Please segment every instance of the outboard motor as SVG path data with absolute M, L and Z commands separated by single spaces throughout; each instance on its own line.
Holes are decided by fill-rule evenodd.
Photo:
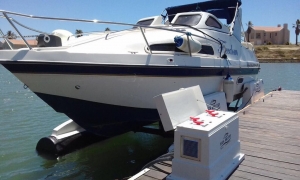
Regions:
M 231 103 L 234 99 L 235 85 L 235 83 L 233 79 L 230 75 L 229 72 L 223 82 L 223 91 L 225 92 L 226 98 L 227 103 Z
M 57 47 L 62 46 L 62 42 L 60 37 L 53 35 L 40 34 L 40 36 L 39 34 L 37 41 L 38 39 L 37 47 Z

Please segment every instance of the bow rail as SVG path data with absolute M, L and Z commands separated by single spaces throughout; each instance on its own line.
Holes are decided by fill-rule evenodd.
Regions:
M 136 24 L 124 23 L 108 21 L 103 21 L 95 19 L 93 20 L 82 19 L 66 18 L 52 17 L 40 16 L 30 15 L 13 12 L 2 10 L 0 10 L 0 11 L 3 15 L 2 17 L 0 14 L 0 17 L 5 18 L 11 25 L 22 39 L 28 48 L 31 50 L 32 48 L 18 29 L 15 25 L 14 23 L 15 23 L 23 27 L 32 31 L 39 32 L 39 33 L 48 35 L 48 33 L 36 30 L 22 24 L 7 15 L 13 15 L 27 18 L 36 19 L 54 20 L 59 21 L 80 22 L 86 23 L 107 24 L 117 25 L 128 26 L 137 27 L 140 29 L 144 39 L 145 43 L 147 46 L 149 50 L 150 54 L 152 54 L 152 52 L 144 31 L 143 28 L 156 29 L 167 31 L 182 33 L 184 35 L 186 35 L 188 40 L 189 40 L 190 36 L 194 36 L 200 38 L 204 38 L 204 37 L 181 30 L 162 27 L 153 26 L 141 25 Z M 189 55 L 191 56 L 192 54 L 189 45 Z M 0 35 L 4 36 L 5 35 L 3 33 Z M 6 41 L 7 43 L 7 39 L 4 37 Z M 9 45 L 12 50 L 13 48 Z

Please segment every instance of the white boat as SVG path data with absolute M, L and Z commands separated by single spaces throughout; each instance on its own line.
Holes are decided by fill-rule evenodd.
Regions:
M 133 26 L 129 29 L 120 31 L 99 33 L 77 37 L 73 35 L 65 39 L 66 31 L 57 31 L 52 34 L 40 34 L 39 39 L 39 47 L 31 48 L 31 47 L 14 50 L 0 50 L 0 63 L 18 78 L 38 96 L 55 110 L 65 114 L 86 130 L 101 136 L 112 136 L 132 130 L 136 127 L 159 121 L 159 116 L 154 104 L 153 97 L 160 94 L 191 86 L 200 85 L 204 95 L 222 90 L 224 77 L 229 73 L 235 82 L 235 95 L 241 93 L 243 83 L 255 80 L 260 68 L 259 63 L 254 53 L 252 45 L 241 41 L 241 0 L 222 0 L 222 2 L 216 1 L 211 1 L 166 8 L 166 16 L 159 16 L 141 19 L 137 24 L 130 24 L 92 20 L 85 20 L 34 16 L 0 10 L 4 16 L 11 24 L 21 24 L 8 16 L 15 15 L 30 18 L 75 21 L 91 23 L 103 23 Z M 226 19 L 228 25 L 224 25 L 219 19 Z M 16 29 L 20 36 L 26 41 L 18 30 Z

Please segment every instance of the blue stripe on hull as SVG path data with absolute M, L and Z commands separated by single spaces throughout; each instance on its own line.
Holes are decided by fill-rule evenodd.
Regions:
M 134 130 L 135 128 L 153 123 L 158 121 L 159 117 L 158 113 L 156 109 L 151 109 L 135 108 L 119 106 L 98 103 L 81 100 L 70 98 L 58 96 L 39 93 L 35 93 L 44 101 L 55 110 L 62 113 L 66 114 L 66 115 L 88 131 L 100 136 L 110 137 L 130 131 Z

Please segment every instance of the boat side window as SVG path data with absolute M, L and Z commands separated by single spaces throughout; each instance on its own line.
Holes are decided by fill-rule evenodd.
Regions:
M 193 15 L 182 15 L 177 18 L 174 24 L 183 24 L 193 26 L 197 25 L 200 21 L 201 19 L 201 15 L 197 14 Z
M 151 23 L 155 20 L 153 19 L 147 19 L 149 20 L 144 20 L 137 22 L 137 26 L 138 25 L 148 26 L 152 24 Z M 132 28 L 136 28 L 138 27 L 134 27 Z
M 205 24 L 208 26 L 220 29 L 222 28 L 222 25 L 214 18 L 210 16 L 209 17 L 206 21 Z
M 150 45 L 151 50 L 154 51 L 161 51 L 176 52 L 180 52 L 187 53 L 183 51 L 179 49 L 178 49 L 174 43 L 167 43 L 165 44 L 154 44 Z M 202 45 L 202 46 L 201 50 L 197 53 L 201 54 L 214 55 L 214 51 L 212 46 L 208 45 Z
M 212 47 L 213 46 L 206 45 L 202 45 L 202 47 L 200 51 L 197 53 L 202 54 L 214 55 L 214 51 Z
M 165 44 L 154 44 L 150 45 L 151 50 L 154 51 L 166 51 L 179 52 L 183 52 L 182 50 L 178 49 L 174 43 L 167 43 Z

